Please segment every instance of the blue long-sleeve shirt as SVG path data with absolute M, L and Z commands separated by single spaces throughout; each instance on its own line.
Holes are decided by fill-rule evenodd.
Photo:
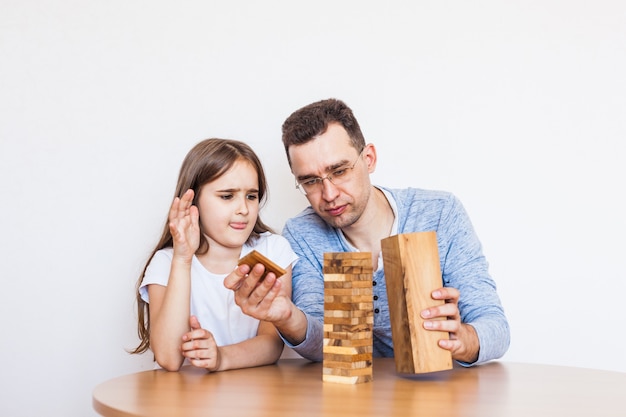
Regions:
M 460 201 L 453 195 L 447 192 L 409 188 L 405 189 L 390 189 L 379 187 L 386 195 L 395 214 L 395 220 L 392 235 L 426 231 L 436 231 L 443 285 L 456 288 L 460 291 L 459 308 L 462 322 L 472 325 L 476 330 L 480 344 L 479 357 L 475 364 L 501 357 L 508 348 L 510 340 L 509 326 L 496 290 L 496 286 L 488 271 L 488 264 L 482 252 L 482 247 L 468 216 Z M 296 346 L 286 343 L 302 356 L 314 361 L 321 361 L 323 356 L 323 322 L 324 294 L 323 253 L 328 252 L 341 252 L 354 251 L 340 230 L 330 226 L 309 207 L 286 222 L 283 234 L 288 240 L 299 258 L 292 271 L 293 289 L 293 301 L 306 315 L 308 326 L 305 340 Z M 394 355 L 384 270 L 381 256 L 378 269 L 373 274 L 374 315 L 373 342 L 373 357 L 390 357 Z

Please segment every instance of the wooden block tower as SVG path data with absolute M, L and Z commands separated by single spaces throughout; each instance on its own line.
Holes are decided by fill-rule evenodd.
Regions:
M 324 335 L 323 358 L 323 381 L 350 384 L 368 382 L 372 380 L 373 328 L 372 267 L 371 252 L 347 252 L 345 253 L 325 253 L 323 269 L 324 277 Z
M 381 241 L 390 315 L 396 370 L 405 373 L 423 373 L 452 369 L 452 360 L 450 351 L 438 347 L 438 340 L 449 338 L 448 332 L 425 330 L 420 313 L 423 309 L 443 304 L 444 300 L 434 300 L 431 296 L 432 291 L 443 286 L 438 251 L 436 232 L 418 232 L 416 233 L 394 235 Z

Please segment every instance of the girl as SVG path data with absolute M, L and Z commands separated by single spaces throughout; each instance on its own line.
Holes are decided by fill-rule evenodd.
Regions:
M 286 240 L 281 236 L 272 233 L 259 217 L 260 204 L 264 202 L 267 189 L 263 168 L 254 151 L 243 142 L 223 139 L 207 139 L 196 145 L 187 155 L 181 167 L 175 195 L 160 241 L 152 253 L 137 284 L 138 327 L 141 343 L 132 353 L 141 353 L 151 349 L 158 364 L 166 370 L 177 371 L 186 360 L 194 366 L 216 371 L 269 364 L 277 361 L 283 351 L 283 343 L 273 325 L 268 322 L 261 322 L 244 314 L 234 302 L 234 293 L 223 285 L 224 278 L 237 267 L 237 260 L 255 248 L 288 271 L 275 283 L 282 297 L 291 297 L 291 265 L 297 258 Z

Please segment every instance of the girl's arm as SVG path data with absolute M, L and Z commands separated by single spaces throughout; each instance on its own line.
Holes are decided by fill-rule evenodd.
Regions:
M 264 321 L 260 321 L 256 336 L 236 344 L 217 347 L 210 333 L 202 327 L 194 316 L 190 321 L 191 330 L 183 336 L 183 343 L 181 347 L 183 354 L 194 366 L 204 368 L 210 371 L 218 371 L 265 365 L 275 363 L 281 356 L 284 345 L 276 329 L 272 323 Z M 290 300 L 291 292 L 291 265 L 280 279 L 281 285 L 279 296 Z
M 150 345 L 155 357 L 156 362 L 163 368 L 169 371 L 177 371 L 184 361 L 184 357 L 180 349 L 182 336 L 189 331 L 189 292 L 188 288 L 190 279 L 175 279 L 174 276 L 183 274 L 176 274 L 174 265 L 172 265 L 172 273 L 167 287 L 156 284 L 149 285 L 148 290 L 150 302 Z
M 221 347 L 219 348 L 221 359 L 220 370 L 257 366 L 275 363 L 280 357 L 283 351 L 284 344 L 273 324 L 265 321 L 260 321 L 257 336 L 237 344 Z M 278 297 L 284 297 L 291 300 L 291 275 L 292 269 L 290 265 L 283 276 L 278 279 L 281 281 L 280 293 Z
M 260 322 L 257 334 L 255 337 L 233 345 L 223 346 L 218 348 L 220 358 L 218 371 L 224 370 L 258 366 L 271 364 L 276 362 L 280 357 L 282 353 L 284 345 L 273 325 L 268 322 Z
M 284 348 L 284 344 L 273 324 L 265 321 L 260 321 L 257 336 L 237 344 L 221 347 L 220 348 L 221 363 L 220 370 L 257 366 L 275 363 L 280 357 Z M 291 280 L 292 267 L 290 265 L 283 276 L 278 279 L 281 283 L 280 290 L 278 297 L 282 297 L 288 300 L 291 300 L 292 287 Z
M 283 343 L 273 325 L 268 322 L 260 322 L 256 336 L 239 343 L 217 347 L 211 333 L 202 327 L 195 316 L 190 317 L 191 331 L 183 335 L 182 353 L 192 365 L 211 372 L 265 365 L 275 363 L 279 358 L 283 349 Z
M 150 345 L 158 364 L 165 369 L 171 371 L 177 371 L 185 360 L 181 350 L 182 336 L 189 331 L 189 322 L 191 279 L 191 267 L 193 256 L 199 245 L 199 216 L 197 207 L 192 205 L 194 192 L 189 190 L 180 198 L 174 198 L 169 214 L 169 226 L 173 242 L 173 255 L 168 283 L 167 287 L 154 284 L 148 285 L 148 290 L 150 302 Z

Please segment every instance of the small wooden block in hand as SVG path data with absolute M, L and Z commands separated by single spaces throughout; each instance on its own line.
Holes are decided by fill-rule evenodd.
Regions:
M 239 260 L 238 265 L 247 264 L 252 268 L 258 263 L 264 264 L 265 270 L 259 282 L 265 279 L 266 275 L 270 272 L 274 273 L 277 278 L 279 278 L 287 272 L 285 270 L 257 251 L 253 250 Z

